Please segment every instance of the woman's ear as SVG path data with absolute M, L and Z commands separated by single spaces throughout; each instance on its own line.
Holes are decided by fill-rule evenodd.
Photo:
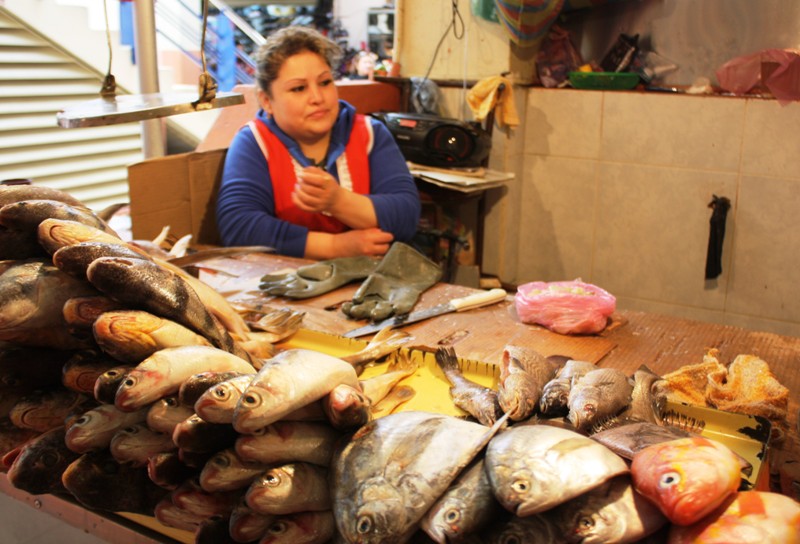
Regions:
M 260 89 L 257 92 L 257 97 L 259 104 L 265 111 L 268 115 L 272 115 L 272 108 L 271 103 L 268 96 L 266 92 Z

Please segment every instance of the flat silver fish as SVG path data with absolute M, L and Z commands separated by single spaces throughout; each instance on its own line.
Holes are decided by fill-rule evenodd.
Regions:
M 628 473 L 629 469 L 625 461 L 603 445 L 576 432 L 548 425 L 517 425 L 500 433 L 490 441 L 485 454 L 485 466 L 496 498 L 509 511 L 522 517 L 542 512 L 584 493 L 617 475 Z

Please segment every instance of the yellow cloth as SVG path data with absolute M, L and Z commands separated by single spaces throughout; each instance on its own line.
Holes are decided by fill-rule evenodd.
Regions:
M 513 98 L 512 86 L 510 80 L 502 76 L 491 76 L 478 81 L 468 92 L 466 98 L 468 104 L 476 120 L 483 121 L 492 109 L 496 107 L 495 117 L 499 125 L 516 126 L 520 123 Z M 498 89 L 501 84 L 505 86 L 498 99 Z

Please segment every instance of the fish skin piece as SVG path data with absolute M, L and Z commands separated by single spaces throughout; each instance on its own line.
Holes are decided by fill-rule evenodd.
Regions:
M 252 482 L 246 492 L 245 497 L 247 505 L 255 511 L 262 514 L 283 515 L 312 511 L 330 511 L 332 507 L 330 493 L 330 487 L 327 480 L 328 470 L 317 465 L 299 462 L 286 464 L 269 468 Z
M 254 375 L 239 375 L 212 386 L 200 396 L 194 404 L 194 409 L 198 416 L 210 423 L 229 424 L 233 422 L 236 408 L 241 398 L 254 379 Z
M 70 464 L 63 472 L 61 479 L 66 489 L 83 505 L 92 509 L 115 512 L 129 512 L 146 515 L 152 515 L 155 506 L 169 492 L 150 481 L 145 468 L 116 462 L 107 449 L 83 454 Z
M 266 361 L 242 396 L 234 412 L 233 426 L 239 433 L 250 433 L 274 423 L 294 410 L 320 399 L 331 391 L 336 385 L 343 383 L 360 389 L 359 381 L 353 366 L 338 358 L 317 351 L 305 349 L 289 349 Z
M 372 404 L 370 400 L 364 392 L 345 384 L 339 384 L 320 401 L 326 418 L 335 429 L 342 430 L 353 430 L 358 428 L 370 421 Z
M 91 451 L 107 448 L 115 434 L 120 430 L 131 425 L 145 421 L 147 410 L 143 409 L 133 412 L 122 412 L 113 405 L 103 404 L 85 412 L 73 422 L 67 430 L 65 436 L 65 443 L 68 448 L 76 453 L 81 454 Z
M 92 285 L 112 298 L 133 308 L 145 310 L 183 325 L 207 338 L 214 346 L 239 356 L 247 361 L 251 361 L 250 355 L 238 345 L 208 309 L 191 285 L 180 275 L 150 260 L 133 258 L 101 257 L 94 260 L 87 269 L 87 276 Z
M 94 386 L 98 377 L 112 368 L 118 366 L 118 361 L 96 350 L 78 351 L 67 361 L 62 368 L 62 383 L 66 388 L 78 393 L 93 396 Z
M 739 489 L 742 475 L 739 457 L 726 446 L 714 440 L 697 436 L 659 443 L 643 449 L 634 455 L 630 471 L 637 491 L 657 505 L 672 523 L 682 525 L 694 524 L 707 515 Z
M 176 446 L 169 435 L 153 431 L 143 423 L 137 423 L 126 427 L 116 432 L 112 438 L 108 448 L 112 456 L 118 463 L 131 465 L 137 467 L 145 467 L 150 456 L 157 454 L 177 450 Z
M 474 534 L 483 529 L 496 519 L 503 509 L 495 499 L 482 458 L 476 460 L 463 471 L 448 489 L 427 512 L 420 522 L 421 527 L 437 544 L 445 544 L 458 541 L 467 535 Z
M 546 515 L 535 514 L 530 516 L 522 517 L 512 516 L 495 523 L 480 533 L 480 537 L 478 541 L 482 544 L 507 544 L 511 543 L 550 544 L 565 544 L 569 541 L 564 539 L 558 529 Z
M 626 544 L 638 542 L 660 530 L 669 522 L 655 505 L 635 491 L 629 475 L 622 475 L 611 479 L 597 487 L 557 507 L 546 514 L 558 526 L 568 542 L 587 544 Z
M 394 544 L 407 542 L 416 530 L 424 514 L 448 488 L 462 470 L 468 465 L 507 418 L 503 418 L 492 428 L 451 416 L 417 411 L 405 411 L 376 419 L 359 429 L 348 442 L 343 443 L 333 459 L 331 477 L 335 520 L 340 534 L 347 542 L 363 544 L 376 543 Z
M 102 350 L 120 362 L 138 364 L 157 351 L 165 348 L 189 345 L 198 345 L 211 346 L 210 341 L 201 335 L 174 321 L 140 310 L 123 309 L 104 312 L 93 322 L 93 337 Z
M 199 484 L 207 492 L 231 491 L 239 489 L 244 490 L 259 476 L 269 469 L 273 465 L 269 463 L 245 462 L 237 455 L 234 448 L 226 448 L 213 455 L 204 465 L 199 475 Z
M 410 385 L 396 385 L 389 393 L 389 394 L 376 404 L 372 406 L 371 415 L 371 419 L 376 419 L 394 413 L 399 407 L 412 399 L 416 395 L 416 391 Z
M 197 453 L 213 453 L 224 447 L 233 446 L 238 435 L 229 424 L 210 423 L 205 421 L 196 414 L 193 414 L 175 427 L 172 434 L 172 440 L 181 450 Z
M 615 476 L 628 473 L 629 469 L 625 461 L 603 445 L 574 431 L 548 425 L 516 425 L 500 433 L 490 441 L 485 454 L 486 469 L 496 498 L 509 511 L 522 517 L 542 512 L 584 493 Z
M 6 455 L 3 460 L 4 465 L 8 466 L 7 476 L 10 484 L 16 488 L 27 492 L 33 495 L 52 493 L 63 493 L 65 489 L 61 479 L 62 474 L 69 464 L 80 456 L 67 448 L 64 441 L 65 431 L 63 426 L 43 433 L 24 444 L 18 451 Z M 11 455 L 14 459 L 7 459 Z
M 545 384 L 551 380 L 560 368 L 560 361 L 549 359 L 534 350 L 512 345 L 506 345 L 503 352 L 500 368 L 500 374 L 498 386 L 498 400 L 503 412 L 508 414 L 513 421 L 520 421 L 526 419 L 532 415 L 538 407 L 540 398 Z
M 689 526 L 671 525 L 668 544 L 719 544 L 742 543 L 775 544 L 797 544 L 800 540 L 800 504 L 789 497 L 778 493 L 759 491 L 740 491 L 699 522 Z
M 108 370 L 98 377 L 94 386 L 94 397 L 98 402 L 106 404 L 114 404 L 116 394 L 119 386 L 128 374 L 134 367 L 130 365 L 120 365 Z
M 270 463 L 274 464 L 295 461 L 307 462 L 323 466 L 329 466 L 337 442 L 341 436 L 341 432 L 324 423 L 297 421 L 278 421 L 264 428 L 257 435 L 243 435 L 236 439 L 235 449 L 238 456 L 245 462 Z
M 168 434 L 171 436 L 176 426 L 194 414 L 193 408 L 180 402 L 177 396 L 173 395 L 169 395 L 158 400 L 146 407 L 147 413 L 146 422 L 149 428 L 154 431 Z
M 250 363 L 231 353 L 209 346 L 181 346 L 160 350 L 140 363 L 128 373 L 116 392 L 115 405 L 122 410 L 131 411 L 141 408 L 165 396 L 176 394 L 180 386 L 188 377 L 201 371 L 234 371 L 244 373 L 255 373 L 255 370 Z
M 546 383 L 543 389 L 539 404 L 539 410 L 542 415 L 549 417 L 557 417 L 566 416 L 568 412 L 568 398 L 572 383 L 588 372 L 597 368 L 592 362 L 568 359 L 564 364 L 555 377 Z
M 587 373 L 571 386 L 568 404 L 569 408 L 568 419 L 577 429 L 584 431 L 591 429 L 592 425 L 618 414 L 630 405 L 634 386 L 629 379 L 622 371 L 612 368 L 598 368 Z
M 636 453 L 649 446 L 673 440 L 695 436 L 694 434 L 677 427 L 665 426 L 643 421 L 622 422 L 622 424 L 591 434 L 590 437 L 604 445 L 625 459 L 632 461 Z
M 330 541 L 336 534 L 334 517 L 331 511 L 319 511 L 317 512 L 304 512 L 276 517 L 269 526 L 258 544 L 323 544 Z
M 490 388 L 483 386 L 464 377 L 459 365 L 455 350 L 451 347 L 440 347 L 435 354 L 435 361 L 451 385 L 449 392 L 454 404 L 475 418 L 483 425 L 492 426 L 503 413 L 498 398 L 497 392 Z
M 12 229 L 20 230 L 35 231 L 43 220 L 51 218 L 74 221 L 97 228 L 115 236 L 120 237 L 104 220 L 99 217 L 89 208 L 83 205 L 72 205 L 58 200 L 46 199 L 29 199 L 5 205 L 0 208 L 0 225 Z

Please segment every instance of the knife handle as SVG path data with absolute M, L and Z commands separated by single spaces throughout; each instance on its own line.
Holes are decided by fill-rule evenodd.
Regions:
M 488 291 L 484 291 L 464 297 L 450 300 L 450 304 L 454 307 L 456 311 L 462 311 L 496 303 L 504 300 L 507 294 L 505 290 L 501 288 L 495 288 Z

